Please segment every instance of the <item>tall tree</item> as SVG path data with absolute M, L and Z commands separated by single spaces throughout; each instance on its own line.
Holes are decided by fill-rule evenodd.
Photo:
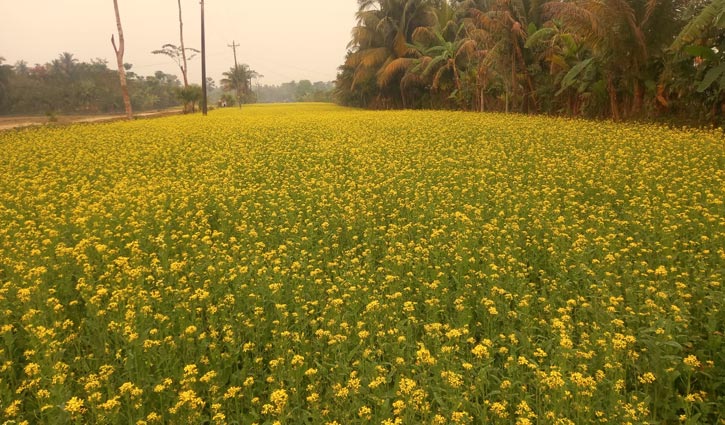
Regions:
M 433 11 L 433 0 L 358 0 L 357 24 L 352 33 L 353 37 L 348 46 L 352 52 L 347 58 L 345 66 L 354 70 L 353 79 L 351 86 L 353 90 L 359 84 L 366 85 L 375 80 L 378 87 L 378 94 L 375 102 L 379 108 L 403 104 L 400 88 L 404 67 L 410 65 L 411 61 L 403 61 L 398 59 L 415 57 L 415 52 L 409 45 L 412 41 L 413 32 L 419 27 L 434 25 L 436 17 Z
M 501 76 L 506 88 L 505 95 L 505 107 L 506 113 L 515 107 L 517 99 L 521 99 L 521 106 L 536 109 L 533 84 L 528 74 L 527 65 L 523 53 L 524 45 L 526 41 L 528 24 L 527 19 L 527 8 L 524 0 L 493 0 L 485 9 L 471 8 L 469 12 L 476 27 L 487 33 L 492 44 L 488 50 L 485 62 Z
M 184 87 L 188 87 L 187 69 L 187 61 L 192 59 L 199 53 L 199 49 L 190 48 L 186 48 L 176 45 L 168 43 L 163 45 L 161 49 L 153 50 L 152 53 L 164 55 L 170 57 L 177 65 L 181 71 L 184 84 Z M 190 52 L 189 56 L 187 56 L 187 52 Z
M 251 80 L 260 77 L 259 73 L 253 70 L 246 64 L 240 64 L 239 66 L 233 67 L 228 71 L 223 73 L 224 77 L 220 82 L 224 91 L 235 91 L 238 104 L 241 108 L 242 104 L 247 102 L 252 96 L 251 86 Z
M 152 51 L 153 54 L 163 54 L 173 59 L 182 73 L 184 85 L 184 89 L 189 89 L 189 87 L 187 76 L 187 59 L 192 60 L 199 51 L 199 50 L 192 48 L 182 48 L 181 46 L 177 46 L 173 44 L 164 44 L 161 49 Z M 186 103 L 184 106 L 184 112 L 187 112 L 190 105 L 193 112 L 193 105 Z M 186 51 L 192 52 L 187 58 Z M 186 97 L 182 96 L 182 100 Z
M 339 69 L 335 93 L 337 101 L 349 105 L 378 108 L 397 107 L 454 107 L 466 109 L 559 113 L 605 118 L 623 119 L 664 114 L 680 114 L 683 119 L 721 121 L 725 108 L 725 0 L 358 0 L 357 20 L 344 64 Z
M 184 44 L 183 29 L 182 11 L 181 4 L 181 0 L 178 0 L 179 21 L 180 41 L 181 53 L 183 61 L 182 73 L 183 77 L 184 87 L 188 87 L 188 83 L 187 72 L 188 69 L 187 64 L 186 52 Z
M 419 27 L 413 35 L 420 58 L 415 61 L 416 65 L 411 68 L 409 72 L 419 72 L 430 85 L 431 91 L 441 91 L 447 99 L 460 98 L 462 94 L 462 87 L 461 70 L 470 60 L 475 51 L 476 44 L 475 40 L 465 37 L 458 37 L 457 31 L 448 24 L 442 28 L 438 26 L 434 27 Z
M 78 62 L 72 53 L 64 52 L 59 55 L 58 59 L 53 60 L 51 64 L 54 70 L 68 78 L 73 79 L 74 75 L 75 68 Z
M 576 0 L 568 2 L 549 2 L 544 7 L 545 12 L 555 19 L 560 19 L 564 27 L 581 39 L 591 52 L 595 62 L 603 71 L 610 103 L 611 115 L 616 121 L 623 117 L 623 103 L 619 93 L 622 88 L 631 93 L 627 98 L 632 100 L 632 109 L 638 112 L 641 106 L 644 93 L 643 89 L 642 74 L 650 57 L 653 46 L 649 46 L 648 36 L 654 36 L 664 31 L 670 31 L 672 24 L 662 19 L 654 26 L 655 21 L 651 19 L 662 1 L 652 0 Z M 656 27 L 656 31 L 648 30 Z
M 2 63 L 6 60 L 0 56 L 0 112 L 4 112 L 9 106 L 10 101 L 9 84 L 10 78 L 13 72 L 13 68 Z
M 125 42 L 117 0 L 113 0 L 119 40 L 119 43 L 117 47 L 113 34 L 111 40 L 116 56 L 118 69 L 119 78 L 123 99 L 126 115 L 129 120 L 133 118 L 131 102 L 129 95 L 123 58 L 125 46 Z

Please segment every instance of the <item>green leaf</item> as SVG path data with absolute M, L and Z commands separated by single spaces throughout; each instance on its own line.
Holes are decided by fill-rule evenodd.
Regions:
M 669 50 L 678 50 L 682 48 L 688 43 L 690 43 L 706 34 L 713 26 L 720 27 L 723 25 L 723 16 L 725 8 L 725 0 L 711 0 L 700 12 L 697 16 L 693 17 L 681 31 L 671 45 Z
M 567 69 L 567 64 L 565 60 L 561 55 L 555 54 L 550 57 L 550 62 L 558 66 L 563 69 Z
M 560 90 L 556 94 L 557 96 L 561 94 L 565 90 L 573 85 L 577 76 L 591 63 L 593 58 L 590 58 L 580 62 L 570 69 L 568 73 L 564 77 L 562 81 Z
M 721 63 L 719 66 L 709 69 L 704 78 L 700 83 L 697 88 L 697 92 L 703 92 L 712 86 L 715 81 L 723 75 L 725 75 L 725 63 Z M 723 86 L 720 86 L 721 91 L 722 90 Z
M 707 60 L 711 60 L 715 59 L 715 55 L 711 48 L 699 45 L 691 45 L 684 48 L 684 51 L 689 55 L 693 57 L 701 57 Z
M 565 44 L 566 46 L 566 53 L 571 55 L 575 54 L 579 50 L 579 46 L 577 45 L 576 41 L 572 35 L 570 34 L 562 34 L 560 37 Z
M 556 30 L 553 28 L 545 27 L 531 34 L 528 38 L 524 46 L 526 48 L 530 48 L 547 39 L 550 38 L 555 34 Z

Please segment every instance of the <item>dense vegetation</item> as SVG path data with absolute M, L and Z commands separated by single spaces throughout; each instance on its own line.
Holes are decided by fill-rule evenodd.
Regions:
M 3 60 L 0 56 L 0 114 L 89 113 L 121 113 L 124 109 L 116 70 L 109 69 L 105 60 L 93 60 L 89 63 L 78 61 L 71 53 L 63 53 L 56 59 L 43 65 L 28 66 L 26 62 L 20 61 L 14 65 L 3 64 Z M 261 102 L 332 102 L 333 82 L 294 81 L 277 85 L 252 86 L 252 80 L 260 76 L 245 63 L 224 73 L 218 88 L 212 79 L 208 78 L 209 101 L 211 105 L 221 105 L 223 100 L 228 106 Z M 187 110 L 191 111 L 201 100 L 202 94 L 200 86 L 194 84 L 184 87 L 177 76 L 158 71 L 151 76 L 141 76 L 132 71 L 133 65 L 126 64 L 131 103 L 134 111 L 154 110 L 187 104 Z
M 88 62 L 79 62 L 71 53 L 63 53 L 56 59 L 43 65 L 30 66 L 21 61 L 12 66 L 3 63 L 0 57 L 0 114 L 81 113 L 114 113 L 123 112 L 124 108 L 116 70 L 109 69 L 105 60 L 99 59 Z M 132 66 L 127 64 L 127 76 L 133 109 L 138 111 L 165 108 L 182 104 L 179 97 L 181 84 L 176 76 L 157 71 L 153 76 L 142 76 L 132 72 Z
M 365 112 L 326 105 L 232 108 L 163 119 L 0 132 L 0 312 L 0 422 L 22 424 L 67 423 L 180 423 L 448 424 L 723 423 L 725 411 L 725 141 L 720 131 L 680 131 L 649 125 L 594 122 L 537 116 L 424 111 Z
M 358 0 L 357 26 L 353 30 L 346 62 L 340 69 L 337 81 L 337 99 L 341 104 L 375 108 L 450 108 L 484 111 L 512 111 L 621 119 L 665 117 L 720 123 L 725 115 L 725 0 L 572 0 L 562 1 L 530 0 Z
M 309 102 L 330 102 L 334 100 L 332 96 L 334 87 L 334 82 L 326 82 L 318 81 L 313 83 L 308 80 L 301 80 L 284 83 L 280 85 L 264 85 L 258 86 L 255 90 L 258 102 L 263 103 Z

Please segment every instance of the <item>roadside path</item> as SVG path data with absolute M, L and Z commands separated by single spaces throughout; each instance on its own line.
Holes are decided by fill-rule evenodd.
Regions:
M 112 121 L 125 119 L 125 115 L 58 115 L 58 122 L 49 122 L 47 117 L 43 116 L 12 116 L 6 117 L 0 116 L 0 131 L 17 128 L 46 125 L 61 125 L 73 123 L 87 123 Z M 174 108 L 160 111 L 143 112 L 134 114 L 134 118 L 145 118 L 172 115 L 179 114 L 182 108 Z

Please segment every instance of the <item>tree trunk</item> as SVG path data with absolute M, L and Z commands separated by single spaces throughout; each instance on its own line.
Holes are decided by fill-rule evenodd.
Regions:
M 400 86 L 399 86 L 402 103 L 403 109 L 406 109 L 407 107 L 405 93 L 403 85 L 403 81 L 401 78 Z
M 634 100 L 632 110 L 633 114 L 637 116 L 641 114 L 644 101 L 645 92 L 639 79 L 635 79 L 634 84 Z
M 510 89 L 511 95 L 510 94 L 511 111 L 514 107 L 514 102 L 516 78 L 516 67 L 515 52 L 513 52 L 511 58 L 512 62 L 511 71 L 511 85 Z M 510 112 L 509 111 L 509 100 L 507 96 L 507 100 L 506 113 Z
M 618 107 L 618 103 L 616 91 L 613 80 L 613 79 L 610 73 L 607 77 L 607 90 L 609 95 L 612 118 L 615 121 L 620 121 L 620 116 Z
M 120 84 L 125 108 L 126 115 L 129 120 L 133 118 L 131 104 L 127 84 L 125 70 L 123 62 L 124 49 L 125 45 L 117 0 L 113 0 L 117 26 L 119 41 L 118 48 L 116 45 L 113 34 L 111 40 L 116 55 L 117 61 Z
M 180 39 L 180 43 L 183 62 L 182 74 L 183 78 L 184 86 L 186 88 L 188 87 L 187 68 L 188 70 L 187 64 L 187 60 L 185 52 L 185 48 L 183 34 L 183 24 L 182 17 L 181 0 L 178 0 L 179 17 Z

